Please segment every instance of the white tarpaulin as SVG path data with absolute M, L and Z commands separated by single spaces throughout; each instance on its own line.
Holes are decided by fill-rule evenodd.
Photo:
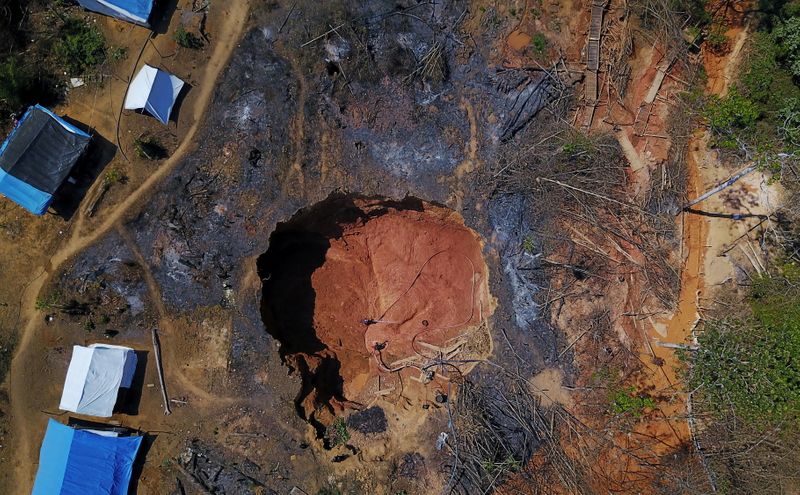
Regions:
M 130 388 L 136 368 L 137 357 L 134 351 L 126 347 L 98 344 L 93 344 L 88 347 L 73 346 L 73 355 L 67 373 L 60 405 L 60 409 L 91 416 L 108 417 L 112 415 L 120 388 Z
M 145 64 L 130 84 L 124 105 L 124 109 L 144 109 L 164 124 L 168 123 L 173 106 L 184 84 L 181 79 L 164 71 Z

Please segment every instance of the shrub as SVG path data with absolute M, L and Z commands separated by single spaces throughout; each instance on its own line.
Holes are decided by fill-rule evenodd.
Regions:
M 55 53 L 71 75 L 85 74 L 101 64 L 105 61 L 107 49 L 105 39 L 100 31 L 95 27 L 80 19 L 70 18 L 64 23 L 61 31 L 62 37 L 55 47 Z
M 342 418 L 336 418 L 332 424 L 327 428 L 327 435 L 334 446 L 345 445 L 350 439 L 350 435 L 345 420 Z
M 615 414 L 629 414 L 635 417 L 641 417 L 645 409 L 654 409 L 656 404 L 653 398 L 638 394 L 634 387 L 624 387 L 613 390 L 610 395 L 611 409 Z
M 179 46 L 186 48 L 193 49 L 198 49 L 203 46 L 203 42 L 199 37 L 188 31 L 183 26 L 179 26 L 174 34 L 174 38 Z
M 115 61 L 119 61 L 125 59 L 128 55 L 128 51 L 127 47 L 116 47 L 111 50 L 110 55 L 111 60 Z
M 117 168 L 113 168 L 107 172 L 104 179 L 106 183 L 110 185 L 118 183 L 124 183 L 127 179 L 123 173 Z
M 531 43 L 534 49 L 537 54 L 543 54 L 548 46 L 547 39 L 542 33 L 538 32 L 533 35 Z

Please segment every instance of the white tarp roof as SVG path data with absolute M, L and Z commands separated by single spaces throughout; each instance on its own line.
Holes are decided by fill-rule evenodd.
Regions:
M 126 347 L 101 344 L 93 344 L 88 347 L 73 346 L 73 355 L 67 373 L 63 392 L 59 408 L 79 414 L 101 417 L 111 417 L 120 388 L 130 388 L 136 368 L 137 357 L 134 351 Z
M 174 104 L 184 84 L 181 79 L 164 71 L 145 64 L 130 84 L 125 101 L 124 108 L 129 110 L 144 109 L 164 124 L 168 122 Z

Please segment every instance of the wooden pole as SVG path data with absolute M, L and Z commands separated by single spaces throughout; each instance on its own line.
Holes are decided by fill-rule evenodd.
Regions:
M 171 414 L 168 397 L 166 391 L 162 364 L 161 360 L 160 345 L 157 333 L 157 328 L 152 328 L 152 338 L 157 369 L 157 370 L 161 388 L 165 416 Z

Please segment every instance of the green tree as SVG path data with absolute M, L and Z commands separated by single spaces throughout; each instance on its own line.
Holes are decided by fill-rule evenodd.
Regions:
M 705 115 L 708 125 L 717 138 L 715 144 L 720 147 L 733 148 L 737 146 L 737 138 L 741 132 L 752 128 L 761 115 L 761 110 L 755 102 L 741 94 L 735 87 L 728 95 L 722 98 L 713 95 L 705 110 Z
M 788 19 L 776 27 L 773 34 L 778 48 L 780 57 L 784 60 L 792 74 L 796 77 L 800 77 L 800 16 L 796 16 Z
M 734 411 L 736 416 L 750 422 L 777 422 L 800 417 L 800 288 L 800 271 L 795 265 L 785 265 L 780 275 L 766 276 L 754 280 L 749 297 L 750 314 L 744 317 L 713 320 L 707 323 L 698 338 L 699 348 L 691 358 L 693 368 L 689 380 L 689 389 L 698 389 L 698 395 L 704 406 L 722 416 Z

